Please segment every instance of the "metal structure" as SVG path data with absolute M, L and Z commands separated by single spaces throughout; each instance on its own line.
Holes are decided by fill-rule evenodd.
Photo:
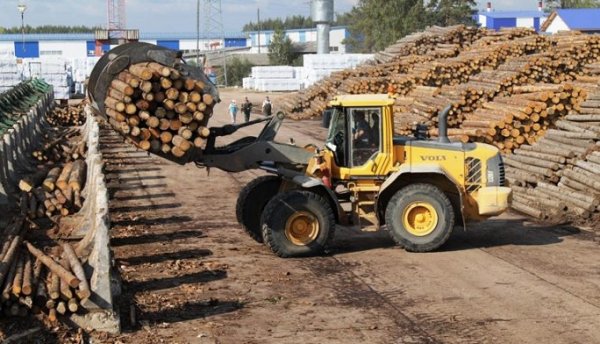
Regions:
M 18 2 L 17 8 L 20 13 L 21 17 L 21 22 L 22 40 L 22 44 L 23 50 L 25 50 L 24 33 L 25 35 L 24 20 L 24 14 L 27 8 L 26 4 L 24 2 L 20 1 Z
M 106 29 L 95 30 L 95 43 L 96 41 L 95 52 L 95 56 L 102 56 L 107 49 L 107 45 L 121 44 L 129 42 L 135 42 L 139 40 L 139 30 L 130 30 L 126 29 L 127 25 L 126 14 L 126 0 L 107 0 L 107 25 Z
M 122 30 L 126 29 L 127 25 L 125 3 L 126 0 L 107 0 L 107 10 L 108 14 L 107 19 L 107 30 Z
M 334 0 L 312 0 L 311 5 L 311 14 L 312 20 L 317 24 L 317 54 L 328 54 L 330 51 L 330 42 L 329 38 L 331 25 L 333 21 L 334 11 Z
M 225 40 L 222 11 L 221 0 L 203 0 L 203 13 L 204 17 L 203 22 L 203 37 L 216 40 L 213 42 L 209 41 L 208 46 L 204 48 L 208 50 L 221 50 L 224 55 L 223 72 L 223 80 L 226 87 L 228 83 L 227 78 L 227 56 L 225 50 Z

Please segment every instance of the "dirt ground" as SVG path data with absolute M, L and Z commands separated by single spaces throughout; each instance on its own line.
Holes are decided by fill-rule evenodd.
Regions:
M 119 343 L 522 343 L 600 343 L 600 241 L 594 232 L 565 225 L 555 226 L 535 225 L 514 214 L 508 214 L 471 227 L 466 231 L 457 229 L 448 243 L 440 251 L 423 254 L 409 253 L 395 247 L 387 232 L 364 233 L 352 228 L 339 228 L 332 250 L 326 256 L 301 259 L 281 259 L 245 235 L 235 219 L 235 204 L 238 192 L 248 182 L 262 173 L 258 171 L 230 174 L 214 169 L 209 172 L 191 165 L 181 166 L 136 151 L 125 145 L 112 133 L 104 131 L 101 143 L 107 164 L 106 170 L 111 198 L 112 246 L 123 284 L 120 306 L 124 333 L 118 336 L 93 334 L 94 342 Z M 323 142 L 325 131 L 315 122 L 287 122 L 280 132 L 280 142 L 294 137 L 298 145 Z M 232 98 L 242 101 L 246 93 L 256 105 L 260 103 L 265 95 L 225 89 L 211 125 L 217 125 L 229 122 L 225 109 Z M 257 134 L 259 127 L 245 128 L 236 136 Z M 271 95 L 277 109 L 278 95 Z

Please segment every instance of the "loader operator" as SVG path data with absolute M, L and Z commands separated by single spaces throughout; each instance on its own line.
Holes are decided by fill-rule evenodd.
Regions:
M 358 110 L 355 114 L 355 123 L 353 132 L 354 144 L 355 148 L 361 148 L 368 147 L 369 143 L 369 138 L 371 129 L 368 123 L 365 118 L 365 113 L 361 111 L 359 113 Z

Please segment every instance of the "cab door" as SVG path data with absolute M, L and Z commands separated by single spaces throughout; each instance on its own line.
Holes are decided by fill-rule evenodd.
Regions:
M 340 168 L 340 172 L 342 179 L 354 179 L 358 180 L 365 179 L 367 180 L 386 176 L 391 168 L 392 162 L 391 156 L 392 148 L 391 129 L 391 115 L 388 107 L 355 107 L 346 109 L 348 141 L 346 166 Z

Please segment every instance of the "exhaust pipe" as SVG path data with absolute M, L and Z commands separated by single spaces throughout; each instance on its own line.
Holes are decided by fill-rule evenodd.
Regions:
M 450 109 L 451 109 L 451 105 L 449 105 L 441 111 L 438 115 L 438 133 L 439 139 L 437 140 L 441 143 L 450 143 L 450 142 L 448 138 L 448 130 L 447 119 Z

